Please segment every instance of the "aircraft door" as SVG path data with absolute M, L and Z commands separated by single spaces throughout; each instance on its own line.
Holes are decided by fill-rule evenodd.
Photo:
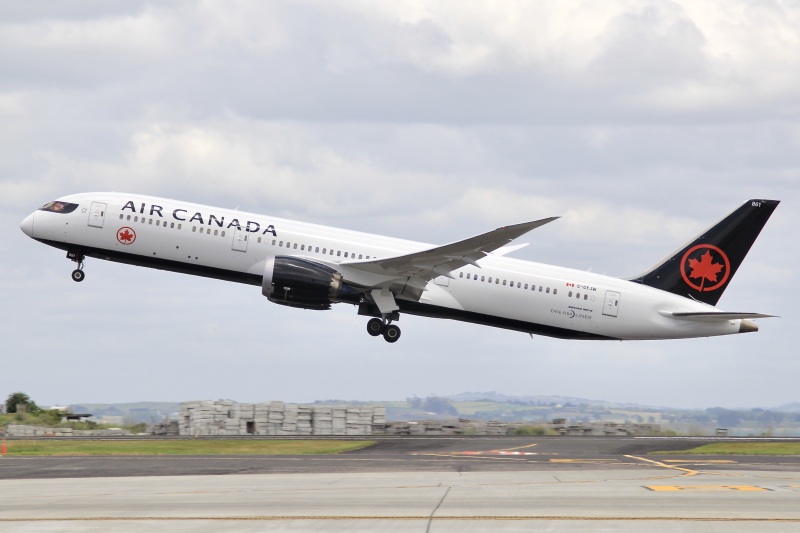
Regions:
M 108 204 L 97 202 L 92 202 L 91 204 L 89 217 L 88 222 L 88 226 L 93 227 L 102 228 L 104 223 L 104 217 L 107 205 Z
M 232 246 L 232 250 L 234 251 L 247 252 L 248 237 L 247 232 L 241 229 L 237 228 L 234 231 L 233 241 Z
M 603 315 L 607 316 L 616 317 L 618 316 L 618 313 L 621 295 L 619 292 L 613 291 L 606 291 L 605 300 L 603 310 Z

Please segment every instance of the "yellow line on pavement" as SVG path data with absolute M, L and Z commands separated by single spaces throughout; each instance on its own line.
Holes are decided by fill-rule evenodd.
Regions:
M 646 462 L 659 467 L 685 472 L 682 476 L 691 476 L 698 475 L 701 473 L 699 471 L 667 464 L 660 462 L 644 458 L 631 455 L 624 455 L 627 457 L 637 460 Z

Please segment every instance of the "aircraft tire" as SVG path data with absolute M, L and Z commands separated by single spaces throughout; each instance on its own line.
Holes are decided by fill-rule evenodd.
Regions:
M 367 325 L 367 329 L 368 333 L 372 336 L 377 336 L 381 335 L 384 331 L 384 325 L 382 320 L 378 318 L 373 318 L 368 321 Z
M 85 274 L 82 270 L 78 269 L 77 269 L 72 272 L 71 276 L 74 282 L 82 282 L 85 278 Z
M 400 328 L 396 325 L 390 324 L 385 327 L 383 332 L 383 336 L 386 342 L 393 343 L 397 341 L 400 338 L 401 332 Z

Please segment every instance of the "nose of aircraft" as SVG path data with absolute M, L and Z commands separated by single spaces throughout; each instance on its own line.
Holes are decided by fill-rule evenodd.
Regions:
M 21 222 L 20 227 L 23 232 L 29 237 L 33 237 L 34 221 L 34 217 L 35 213 L 31 213 Z

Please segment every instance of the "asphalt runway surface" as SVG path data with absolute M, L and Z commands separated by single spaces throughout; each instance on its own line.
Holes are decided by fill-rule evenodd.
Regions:
M 380 439 L 374 447 L 335 456 L 244 456 L 6 457 L 0 459 L 0 528 L 3 532 L 98 531 L 141 531 L 155 528 L 161 531 L 489 531 L 733 531 L 800 532 L 800 456 L 696 456 L 678 452 L 705 443 L 742 439 L 698 439 L 595 437 L 415 437 Z M 655 456 L 652 451 L 673 451 Z

